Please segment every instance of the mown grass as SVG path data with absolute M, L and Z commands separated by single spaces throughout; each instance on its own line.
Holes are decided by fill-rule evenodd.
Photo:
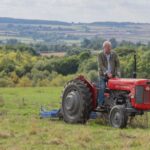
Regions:
M 123 130 L 117 129 L 101 124 L 97 121 L 91 120 L 85 125 L 70 125 L 58 120 L 44 119 L 40 119 L 39 116 L 40 106 L 43 105 L 50 109 L 59 108 L 61 102 L 60 98 L 62 87 L 50 87 L 46 88 L 1 88 L 0 91 L 0 150 L 50 150 L 85 150 L 129 150 L 127 149 L 135 150 L 150 150 L 150 129 L 134 128 L 129 127 Z

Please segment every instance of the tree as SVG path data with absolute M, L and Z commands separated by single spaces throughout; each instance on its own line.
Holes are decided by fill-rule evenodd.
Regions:
M 81 47 L 86 48 L 90 48 L 91 42 L 89 39 L 85 38 L 81 43 Z
M 150 60 L 149 62 L 150 58 L 150 51 L 146 51 L 144 54 L 141 50 L 138 54 L 139 59 L 138 60 L 138 76 L 141 78 L 150 78 Z
M 90 70 L 92 71 L 89 71 L 88 76 L 89 79 L 93 82 L 99 83 L 98 82 L 98 72 L 94 70 Z
M 87 73 L 90 72 L 92 70 L 98 71 L 96 70 L 98 70 L 97 61 L 96 59 L 89 59 L 84 61 L 80 64 L 79 69 L 80 70 L 78 71 Z
M 7 42 L 8 45 L 15 45 L 19 43 L 17 39 L 8 39 Z
M 84 51 L 86 52 L 82 52 L 79 56 L 79 58 L 81 62 L 90 58 L 91 56 L 91 52 L 89 51 Z
M 60 74 L 64 75 L 73 74 L 77 72 L 79 64 L 79 60 L 76 56 L 72 56 L 70 57 L 66 57 L 62 59 L 58 60 L 54 62 L 53 61 L 52 67 L 53 65 L 53 70 Z
M 111 38 L 110 41 L 112 45 L 112 48 L 116 48 L 118 44 L 118 43 L 115 38 Z

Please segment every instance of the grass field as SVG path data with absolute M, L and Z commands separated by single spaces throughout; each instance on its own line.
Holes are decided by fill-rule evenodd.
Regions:
M 85 125 L 70 125 L 58 120 L 43 119 L 39 119 L 39 114 L 40 106 L 43 105 L 50 109 L 59 108 L 60 97 L 61 93 L 62 87 L 51 87 L 47 88 L 1 88 L 0 91 L 0 150 L 85 150 L 146 150 L 150 150 L 150 129 L 134 128 L 129 127 L 123 130 L 117 129 L 112 128 L 108 126 L 100 124 L 98 120 L 97 121 L 91 120 Z

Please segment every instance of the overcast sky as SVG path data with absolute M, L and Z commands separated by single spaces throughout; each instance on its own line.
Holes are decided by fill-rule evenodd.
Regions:
M 104 21 L 115 21 L 119 22 L 123 21 L 138 22 L 149 22 L 150 24 L 150 0 L 0 0 L 0 17 L 10 17 L 19 18 L 36 19 L 57 20 L 71 22 L 83 22 Z

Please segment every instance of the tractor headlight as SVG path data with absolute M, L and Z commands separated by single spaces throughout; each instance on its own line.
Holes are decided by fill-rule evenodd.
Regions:
M 129 96 L 129 98 L 133 99 L 134 98 L 135 98 L 134 94 L 130 93 Z
M 133 95 L 130 96 L 131 100 L 132 99 L 136 97 Z
M 146 91 L 150 91 L 150 87 L 148 85 L 145 89 Z

